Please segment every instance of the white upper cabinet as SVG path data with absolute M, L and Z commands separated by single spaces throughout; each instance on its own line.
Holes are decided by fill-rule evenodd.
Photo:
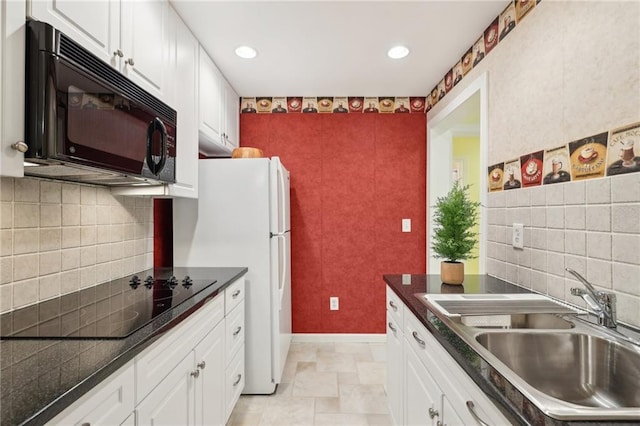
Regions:
M 24 85 L 25 41 L 25 1 L 0 1 L 0 144 L 2 151 L 0 155 L 0 176 L 23 177 L 23 153 L 13 148 L 14 144 L 24 141 Z
M 239 98 L 237 94 L 218 69 L 205 50 L 201 46 L 200 50 L 199 83 L 199 148 L 202 153 L 208 156 L 219 157 L 229 157 L 233 149 L 239 145 Z
M 131 1 L 107 0 L 85 1 L 30 0 L 28 13 L 32 18 L 49 23 L 58 29 L 106 62 L 110 64 L 150 93 L 166 102 L 166 96 L 168 80 L 166 73 L 168 58 L 168 16 L 169 6 L 168 1 Z

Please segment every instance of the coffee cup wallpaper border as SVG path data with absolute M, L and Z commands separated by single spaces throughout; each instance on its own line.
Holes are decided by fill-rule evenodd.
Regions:
M 522 155 L 517 158 L 488 166 L 488 191 L 493 192 L 535 186 L 605 177 L 622 174 L 640 172 L 640 121 L 635 123 L 575 140 L 563 145 Z
M 346 96 L 340 97 L 325 96 L 307 97 L 298 96 L 288 97 L 240 97 L 240 110 L 241 114 L 256 113 L 270 114 L 287 113 L 427 113 L 463 79 L 471 69 L 475 67 L 506 37 L 516 28 L 527 15 L 541 0 L 512 0 L 482 33 L 473 45 L 468 48 L 457 63 L 452 66 L 427 96 L 392 97 L 383 97 Z

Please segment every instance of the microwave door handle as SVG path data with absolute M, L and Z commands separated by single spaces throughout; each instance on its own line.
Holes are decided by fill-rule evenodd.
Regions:
M 165 165 L 167 156 L 167 130 L 162 121 L 156 116 L 147 129 L 147 149 L 146 157 L 148 166 L 150 170 L 154 175 L 158 175 L 163 169 Z M 156 163 L 153 158 L 152 151 L 152 145 L 153 135 L 156 131 L 160 131 L 162 139 L 160 160 Z

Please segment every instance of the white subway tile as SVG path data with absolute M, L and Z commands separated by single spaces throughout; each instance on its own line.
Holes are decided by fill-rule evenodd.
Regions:
M 114 243 L 110 244 L 111 248 L 111 261 L 120 260 L 123 256 L 123 243 L 121 242 L 116 242 L 118 243 Z
M 547 273 L 555 275 L 564 277 L 565 269 L 565 258 L 564 254 L 558 253 L 548 253 L 547 258 Z
M 39 250 L 42 251 L 59 250 L 61 247 L 61 242 L 62 228 L 41 228 L 39 234 L 40 243 L 39 244 Z
M 510 226 L 509 228 L 505 226 L 496 226 L 496 242 L 503 244 L 507 243 L 507 236 L 508 230 L 510 233 Z
M 509 263 L 507 263 L 505 268 L 506 270 L 506 281 L 516 284 L 518 281 L 518 272 L 517 265 Z
M 611 231 L 611 206 L 607 204 L 608 205 L 590 205 L 586 207 L 586 229 L 590 231 L 604 231 L 608 232 Z
M 97 283 L 101 283 L 109 281 L 111 278 L 111 264 L 112 263 L 108 262 L 107 263 L 97 264 L 96 267 L 96 281 Z
M 611 203 L 611 188 L 610 179 L 605 178 L 603 179 L 593 179 L 586 181 L 586 200 L 588 204 L 607 204 Z
M 517 265 L 517 251 L 519 251 L 519 249 L 515 249 L 510 245 L 505 245 L 505 261 L 509 264 L 513 265 Z
M 505 197 L 505 204 L 506 208 L 512 208 L 517 207 L 517 190 L 506 190 L 508 191 L 504 191 Z
M 2 202 L 0 205 L 0 229 L 9 229 L 13 227 L 13 203 L 9 202 Z
M 111 205 L 115 203 L 115 200 L 109 189 L 105 188 L 98 188 L 96 194 L 96 202 L 98 205 L 107 206 Z
M 531 226 L 531 209 L 528 207 L 523 207 L 515 209 L 515 214 L 512 221 L 506 223 L 510 225 L 515 222 L 516 223 L 521 223 L 527 227 Z
M 18 308 L 27 305 L 32 304 L 38 301 L 38 294 L 39 286 L 38 279 L 31 279 L 24 281 L 14 282 L 13 287 L 13 309 Z
M 517 270 L 518 274 L 517 283 L 521 286 L 525 288 L 531 288 L 531 270 L 528 268 L 520 266 L 518 266 Z
M 38 204 L 34 204 L 14 203 L 14 228 L 36 228 L 40 226 L 40 210 Z
M 565 261 L 565 268 L 569 268 L 574 270 L 580 273 L 581 275 L 586 276 L 587 272 L 587 258 L 582 256 L 566 255 L 564 259 Z M 573 277 L 567 271 L 563 271 L 564 277 Z
M 77 269 L 67 271 L 60 273 L 60 281 L 61 279 L 60 288 L 61 294 L 65 294 L 76 291 L 80 290 L 80 271 Z
M 612 245 L 611 240 L 611 234 L 607 233 L 591 232 L 587 232 L 587 256 L 596 258 L 604 260 L 611 260 L 611 249 Z
M 555 206 L 564 205 L 564 190 L 563 185 L 555 184 L 557 185 L 551 185 L 545 186 L 546 190 L 546 204 L 549 206 Z
M 499 209 L 494 209 L 493 214 L 494 220 L 494 224 L 499 225 L 506 225 L 505 220 L 505 209 L 501 208 L 497 208 Z
M 81 262 L 80 266 L 83 267 L 94 265 L 96 264 L 96 246 L 93 245 L 91 246 L 81 248 L 80 255 L 81 253 Z
M 587 280 L 597 286 L 605 288 L 612 288 L 612 263 L 608 261 L 604 261 L 596 259 L 588 259 L 586 266 L 586 276 Z
M 613 260 L 619 262 L 625 262 L 637 264 L 640 264 L 640 235 L 620 234 L 612 234 L 613 244 L 612 242 L 613 250 Z
M 546 207 L 533 207 L 531 210 L 531 226 L 535 227 L 546 228 Z
M 8 284 L 0 286 L 0 313 L 4 313 L 9 311 L 13 309 L 13 284 Z
M 13 238 L 14 238 L 13 245 L 13 254 L 15 255 L 31 253 L 36 253 L 39 249 L 39 233 L 37 229 L 18 229 L 14 231 Z
M 13 280 L 13 257 L 8 256 L 0 258 L 0 285 L 11 283 Z
M 0 177 L 0 201 L 14 201 L 14 178 L 6 177 Z
M 0 256 L 9 256 L 13 254 L 14 236 L 14 231 L 10 229 L 8 230 L 0 230 Z
M 613 203 L 628 202 L 636 202 L 640 201 L 640 173 L 631 173 L 629 174 L 615 176 L 611 178 L 611 198 Z
M 96 284 L 96 265 L 87 267 L 80 269 L 80 288 L 84 288 L 92 286 Z
M 70 248 L 68 249 L 63 249 L 61 252 L 61 271 L 68 271 L 73 269 L 77 269 L 80 265 L 80 248 Z
M 547 233 L 548 233 L 547 229 L 531 229 L 531 249 L 540 249 L 545 250 L 547 247 Z
M 100 244 L 109 243 L 111 240 L 110 230 L 110 226 L 98 226 L 97 229 L 97 243 Z
M 98 205 L 96 208 L 96 224 L 99 225 L 109 225 L 111 221 L 110 215 L 111 207 L 112 206 L 104 205 Z
M 97 238 L 97 230 L 95 226 L 83 226 L 79 229 L 81 230 L 81 245 L 86 246 L 95 245 Z
M 124 240 L 124 225 L 119 224 L 121 225 L 111 225 L 110 229 L 112 230 L 110 232 L 111 236 L 111 242 L 120 242 Z
M 632 233 L 640 233 L 640 204 L 613 204 L 611 210 L 611 224 L 613 232 Z
M 640 306 L 640 297 L 638 297 L 622 293 L 617 294 L 617 304 L 618 320 L 626 323 L 635 325 L 640 324 L 640 309 L 637 307 Z
M 40 253 L 39 258 L 39 275 L 46 275 L 59 272 L 61 271 L 61 251 L 52 251 L 50 252 L 44 252 Z
M 62 226 L 76 226 L 80 225 L 80 206 L 77 204 L 62 204 Z
M 14 265 L 13 276 L 14 281 L 20 281 L 32 278 L 37 277 L 39 273 L 39 267 L 38 269 L 39 262 L 39 258 L 38 254 L 28 254 L 26 255 L 14 256 L 13 261 Z
M 96 205 L 80 205 L 80 217 L 81 225 L 86 226 L 92 225 L 96 225 Z
M 564 189 L 564 197 L 566 205 L 574 205 L 585 204 L 586 200 L 585 189 L 586 186 L 585 181 L 574 182 L 568 183 L 561 185 Z
M 61 217 L 62 217 L 60 204 L 40 204 L 40 227 L 60 227 L 62 223 Z
M 80 186 L 76 184 L 70 184 L 64 183 L 66 184 L 62 184 L 62 203 L 67 204 L 80 204 Z
M 51 274 L 53 275 L 41 276 L 39 279 L 39 300 L 43 300 L 58 296 L 60 295 L 60 274 Z
M 549 229 L 547 232 L 547 250 L 554 252 L 560 253 L 564 253 L 565 249 L 565 231 L 561 230 Z M 550 256 L 555 256 L 555 253 L 550 253 Z
M 569 254 L 582 256 L 586 255 L 586 231 L 578 231 L 566 230 L 565 233 L 565 252 Z
M 531 191 L 521 189 L 515 191 L 517 194 L 517 206 L 522 207 L 530 207 L 531 205 Z
M 84 205 L 88 205 L 95 206 L 97 202 L 97 191 L 96 187 L 90 186 L 80 186 L 80 204 Z
M 134 240 L 135 238 L 135 224 L 130 223 L 124 225 L 124 240 Z
M 546 274 L 547 268 L 547 252 L 542 250 L 531 250 L 531 268 L 538 271 L 545 272 Z
M 531 267 L 531 249 L 526 247 L 522 250 L 518 250 L 517 253 L 517 264 L 522 267 L 529 268 Z
M 565 209 L 565 228 L 575 230 L 584 230 L 586 227 L 586 220 L 585 222 L 586 213 L 585 206 L 566 206 Z
M 548 207 L 546 210 L 546 222 L 548 228 L 563 229 L 564 227 L 564 207 Z
M 53 181 L 48 181 L 44 180 L 40 182 L 40 203 L 50 203 L 61 204 L 61 183 Z
M 549 295 L 556 298 L 564 300 L 565 298 L 565 280 L 563 276 L 559 276 L 551 274 L 547 274 L 547 290 Z
M 124 275 L 123 268 L 123 263 L 121 258 L 110 263 L 111 265 L 111 279 L 115 279 L 123 276 Z
M 537 270 L 531 270 L 531 289 L 538 292 L 543 294 L 547 294 L 547 276 L 545 272 L 535 271 Z
M 31 202 L 38 203 L 40 200 L 40 181 L 35 179 L 29 178 L 21 178 L 15 180 L 14 187 L 14 200 L 17 202 Z
M 110 244 L 100 244 L 96 246 L 97 251 L 96 254 L 96 263 L 100 263 L 109 262 L 111 261 L 111 248 Z
M 640 280 L 638 279 L 640 276 L 640 265 L 632 265 L 614 262 L 613 265 L 613 286 L 615 290 L 636 296 L 640 296 Z
M 81 240 L 81 234 L 80 227 L 62 227 L 62 248 L 67 248 L 76 247 L 80 246 Z
M 520 190 L 527 191 L 530 193 L 530 202 L 531 206 L 538 206 L 538 207 L 546 205 L 546 190 L 543 186 L 534 187 Z

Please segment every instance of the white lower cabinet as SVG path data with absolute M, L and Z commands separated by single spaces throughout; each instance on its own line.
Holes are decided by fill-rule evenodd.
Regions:
M 394 297 L 393 291 L 387 288 L 387 356 L 388 374 L 387 391 L 393 422 L 398 425 L 431 425 L 435 426 L 474 425 L 480 424 L 467 407 L 467 400 L 473 403 L 476 415 L 486 423 L 493 425 L 502 425 L 510 423 L 473 381 L 410 310 Z M 404 326 L 401 333 L 393 331 L 389 324 L 397 328 L 395 322 L 398 315 L 403 318 Z M 394 311 L 390 310 L 389 300 L 399 308 Z M 403 340 L 402 348 L 397 345 L 398 335 Z M 393 382 L 397 377 L 401 377 L 401 384 Z M 398 365 L 404 366 L 404 371 L 400 372 Z M 401 400 L 402 408 L 397 407 Z
M 127 364 L 75 402 L 52 420 L 52 424 L 77 425 L 185 425 L 225 425 L 244 387 L 244 278 L 240 278 L 185 320 L 167 332 Z

